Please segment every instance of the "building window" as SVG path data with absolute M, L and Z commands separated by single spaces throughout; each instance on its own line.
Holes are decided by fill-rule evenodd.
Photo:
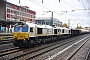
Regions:
M 13 13 L 13 10 L 11 10 L 11 13 Z
M 10 14 L 7 14 L 7 18 L 10 18 Z
M 12 14 L 11 17 L 12 18 L 14 18 Z
M 32 19 L 29 20 L 32 21 Z
M 10 13 L 10 9 L 7 9 L 7 12 Z
M 50 22 L 50 25 L 52 25 L 52 22 Z
M 34 15 L 36 15 L 36 12 L 34 12 Z
M 46 25 L 49 25 L 49 22 L 46 22 Z
M 7 3 L 6 6 L 9 7 L 11 6 Z
M 38 22 L 38 24 L 41 24 L 41 22 Z
M 31 19 L 33 17 L 31 14 Z
M 45 24 L 45 22 L 42 22 L 42 24 Z
M 36 18 L 35 15 L 34 18 Z
M 16 19 L 19 19 L 19 16 L 16 16 Z
M 16 14 L 16 11 L 14 11 L 14 14 Z

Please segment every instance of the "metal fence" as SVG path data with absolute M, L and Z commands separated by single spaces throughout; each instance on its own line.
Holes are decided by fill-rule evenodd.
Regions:
M 2 27 L 1 26 L 0 33 L 12 33 L 12 28 L 8 28 Z

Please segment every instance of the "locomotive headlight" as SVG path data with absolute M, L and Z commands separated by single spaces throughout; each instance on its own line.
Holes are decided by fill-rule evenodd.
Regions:
M 26 35 L 24 38 L 28 38 Z
M 29 37 L 25 36 L 24 38 L 27 39 Z
M 13 37 L 16 38 L 16 36 Z
M 17 38 L 16 36 L 13 37 L 15 41 Z
M 23 37 L 26 39 L 24 40 L 28 40 L 28 37 L 27 36 Z

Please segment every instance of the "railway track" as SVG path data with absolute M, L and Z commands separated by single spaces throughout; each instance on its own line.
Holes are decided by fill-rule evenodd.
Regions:
M 12 44 L 14 43 L 7 43 L 9 44 L 4 44 L 0 45 L 0 51 L 8 49 L 14 48 L 16 47 Z
M 15 48 L 8 49 L 0 51 L 0 60 L 7 59 L 8 59 L 10 54 L 13 54 L 21 51 L 25 49 L 20 49 L 19 47 L 15 47 Z M 7 55 L 8 55 L 8 56 L 7 57 Z
M 12 48 L 14 48 L 14 46 L 12 42 L 13 38 L 12 34 L 0 34 L 0 50 L 4 50 Z
M 90 44 L 88 41 L 89 41 L 89 38 L 90 36 L 88 36 L 84 38 L 73 44 L 72 44 L 69 46 L 61 50 L 63 51 L 58 50 L 60 51 L 56 53 L 55 53 L 46 59 L 47 60 L 75 60 L 73 59 L 78 60 L 84 60 L 87 53 L 87 48 L 89 49 L 90 48 L 88 44 Z M 84 46 L 86 45 L 87 47 Z M 57 50 L 56 49 L 56 51 L 57 51 Z M 40 58 L 40 57 L 39 56 L 39 58 Z
M 32 48 L 24 49 L 14 49 L 6 51 L 5 52 L 4 54 L 2 50 L 2 53 L 0 53 L 0 60 L 7 59 L 14 60 L 15 59 L 20 60 L 25 59 L 29 60 L 30 59 L 37 58 L 37 56 L 39 56 L 51 51 L 58 48 L 67 44 L 71 44 L 70 43 L 72 44 L 79 40 L 80 39 L 86 36 L 82 35 L 81 37 L 77 36 L 79 37 L 68 38 L 70 39 L 61 40 L 60 42 L 58 41 L 54 43 L 46 44 L 45 45 Z
M 0 51 L 0 57 L 6 55 L 11 54 L 9 53 L 15 52 L 13 51 L 20 49 L 17 47 L 15 48 L 13 48 Z
M 0 36 L 0 45 L 5 44 L 12 43 L 12 41 L 13 37 L 11 36 Z
M 48 46 L 42 46 L 41 48 L 32 50 L 30 52 L 29 50 L 20 55 L 13 58 L 10 59 L 12 60 L 16 60 L 14 59 L 20 60 L 24 59 L 29 60 L 34 58 L 38 56 L 53 50 L 54 49 L 58 48 L 71 42 L 73 42 L 73 44 L 76 40 L 77 39 L 81 39 L 79 37 L 75 39 L 74 37 L 74 40 L 70 39 L 64 40 L 65 41 L 55 43 Z M 64 42 L 63 43 L 63 44 L 60 43 Z M 68 41 L 67 42 L 67 40 L 68 40 Z
M 74 57 L 72 56 L 75 56 L 76 52 L 77 54 L 78 52 L 84 45 L 89 39 L 89 38 L 84 42 L 83 42 L 81 46 L 77 49 L 76 50 L 76 51 L 71 54 L 66 60 L 70 60 Z M 88 56 L 88 55 L 87 54 L 87 56 Z

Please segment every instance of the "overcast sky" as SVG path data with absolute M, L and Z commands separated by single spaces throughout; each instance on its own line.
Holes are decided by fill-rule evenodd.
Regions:
M 19 5 L 19 0 L 7 0 L 8 2 L 18 5 L 24 6 L 28 6 L 30 9 L 31 10 L 36 11 L 36 17 L 51 17 L 51 12 L 48 12 L 48 13 L 44 11 L 53 11 L 54 13 L 53 12 L 53 17 L 59 20 L 64 23 L 68 23 L 69 18 L 70 20 L 70 26 L 72 27 L 76 27 L 77 25 L 77 24 L 83 27 L 90 26 L 90 14 L 88 14 L 90 11 L 90 10 L 85 10 L 88 9 L 90 6 L 90 1 L 88 0 L 60 0 L 60 3 L 59 0 L 43 0 L 43 2 L 42 4 L 42 0 L 20 0 L 20 4 Z M 66 12 L 67 10 L 67 14 Z

